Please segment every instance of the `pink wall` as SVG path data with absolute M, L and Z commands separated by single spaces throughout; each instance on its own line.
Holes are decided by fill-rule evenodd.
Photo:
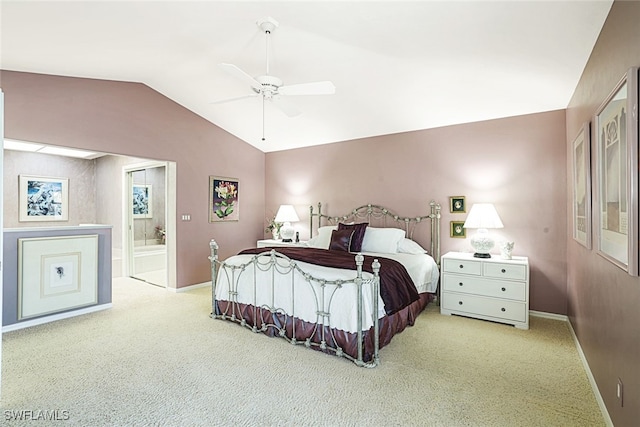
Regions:
M 567 234 L 567 249 L 569 312 L 570 319 L 613 422 L 617 426 L 638 426 L 640 417 L 640 278 L 632 277 L 597 254 L 595 250 L 586 249 L 572 239 L 571 234 Z M 599 106 L 630 67 L 640 65 L 640 33 L 637 26 L 640 21 L 640 3 L 615 1 L 567 110 L 567 152 L 571 154 L 571 144 L 583 123 L 591 120 Z M 618 377 L 624 382 L 624 408 L 616 398 L 616 385 Z M 567 174 L 568 194 L 572 194 L 571 174 Z M 592 155 L 592 170 L 595 165 Z M 568 223 L 571 229 L 572 223 L 569 218 Z M 567 169 L 571 171 L 570 161 Z M 568 199 L 567 208 L 571 206 Z
M 227 256 L 245 247 L 255 246 L 255 241 L 263 236 L 262 224 L 264 219 L 264 153 L 247 144 L 146 86 L 142 84 L 1 71 L 0 83 L 5 95 L 5 137 L 145 158 L 176 161 L 177 165 L 177 287 L 210 281 L 209 240 L 214 237 L 221 246 L 221 256 Z M 239 222 L 208 224 L 208 175 L 229 176 L 241 180 L 241 214 Z M 179 221 L 182 214 L 191 214 L 191 222 Z
M 449 221 L 466 219 L 466 214 L 450 214 L 448 208 L 449 196 L 465 196 L 468 208 L 475 202 L 491 202 L 495 204 L 506 228 L 495 231 L 499 237 L 515 241 L 515 255 L 529 256 L 531 267 L 530 309 L 566 315 L 566 164 L 565 111 L 561 110 L 545 113 L 363 139 L 333 144 L 266 154 L 266 212 L 275 212 L 280 203 L 293 203 L 302 221 L 296 225 L 303 238 L 308 236 L 308 206 L 321 201 L 330 215 L 342 215 L 359 205 L 370 203 L 393 207 L 398 215 L 415 216 L 427 213 L 429 200 L 434 199 L 443 205 L 442 234 L 442 251 L 471 251 L 468 240 L 449 238 Z M 426 238 L 415 238 L 426 247 Z

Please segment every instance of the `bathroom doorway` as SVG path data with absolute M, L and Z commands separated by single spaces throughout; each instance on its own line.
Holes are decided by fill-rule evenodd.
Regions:
M 125 218 L 127 222 L 125 229 L 127 233 L 126 244 L 128 254 L 127 259 L 127 276 L 158 286 L 167 288 L 168 282 L 167 266 L 168 262 L 167 239 L 168 211 L 167 207 L 168 193 L 168 175 L 166 162 L 150 162 L 143 165 L 130 165 L 125 168 L 126 178 L 126 194 L 127 198 Z

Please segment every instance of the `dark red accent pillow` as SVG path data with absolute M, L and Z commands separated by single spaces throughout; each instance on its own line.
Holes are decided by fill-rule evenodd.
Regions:
M 352 238 L 350 247 L 349 252 L 360 252 L 362 249 L 362 245 L 365 233 L 368 223 L 349 224 L 339 223 L 338 226 L 338 230 L 352 230 L 354 233 Z
M 333 230 L 329 247 L 329 250 L 350 252 L 349 250 L 354 232 L 353 230 Z

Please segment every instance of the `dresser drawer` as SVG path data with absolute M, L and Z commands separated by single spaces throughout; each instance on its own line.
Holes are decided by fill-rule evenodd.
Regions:
M 481 315 L 500 319 L 511 320 L 519 322 L 526 322 L 527 312 L 525 303 L 515 302 L 515 301 L 486 298 L 478 296 L 466 294 L 443 292 L 442 297 L 442 308 L 453 312 L 457 312 L 461 314 L 469 314 L 470 316 Z
M 442 286 L 444 291 L 448 291 L 472 294 L 477 295 L 511 299 L 511 300 L 526 301 L 526 285 L 524 282 L 502 281 L 490 280 L 479 278 L 460 275 L 444 274 Z
M 479 261 L 468 260 L 464 260 L 444 259 L 443 266 L 443 271 L 446 272 L 460 273 L 463 274 L 475 275 L 479 276 L 482 275 L 482 263 Z
M 498 263 L 484 263 L 484 269 L 483 274 L 485 277 L 489 277 L 502 279 L 519 280 L 526 280 L 526 271 L 527 269 L 525 265 L 514 264 Z

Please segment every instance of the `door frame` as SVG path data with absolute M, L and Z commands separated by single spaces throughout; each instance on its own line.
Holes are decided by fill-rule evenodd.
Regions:
M 4 268 L 3 261 L 4 261 L 3 254 L 4 250 L 3 245 L 3 233 L 4 227 L 3 216 L 3 181 L 4 173 L 3 169 L 4 157 L 4 93 L 0 87 L 0 166 L 0 289 L 3 289 L 3 272 Z M 2 365 L 2 328 L 0 324 L 0 386 L 2 383 L 1 379 Z M 1 291 L 0 293 L 0 319 L 2 319 L 3 311 L 3 296 Z M 0 388 L 0 396 L 1 394 L 1 386 Z
M 123 189 L 122 193 L 123 201 L 122 245 L 123 251 L 122 261 L 123 265 L 123 274 L 126 278 L 131 276 L 131 267 L 130 263 L 133 252 L 133 240 L 129 238 L 133 228 L 132 195 L 130 190 L 132 185 L 131 172 L 142 169 L 161 167 L 165 167 L 165 214 L 166 222 L 165 226 L 166 244 L 167 288 L 175 291 L 177 286 L 176 232 L 176 163 L 169 161 L 155 161 L 148 161 L 130 164 L 123 166 Z

